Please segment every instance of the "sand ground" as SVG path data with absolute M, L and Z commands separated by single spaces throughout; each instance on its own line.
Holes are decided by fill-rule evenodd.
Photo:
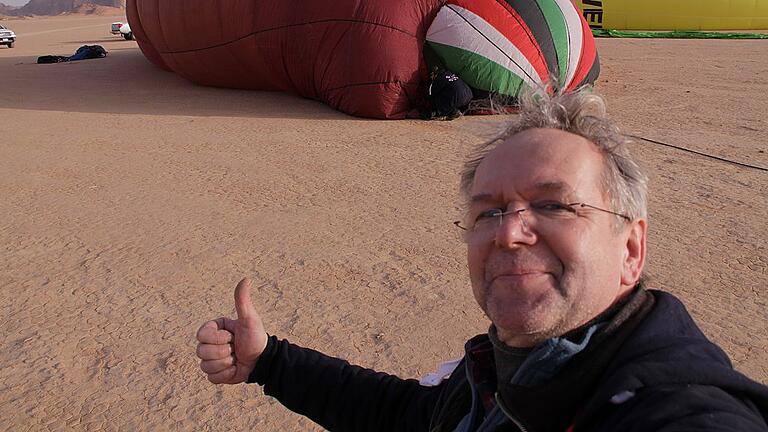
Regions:
M 457 173 L 466 152 L 495 131 L 501 118 L 469 117 L 452 122 L 376 121 L 348 117 L 318 103 L 286 95 L 198 87 L 148 64 L 135 44 L 108 34 L 109 23 L 121 17 L 71 16 L 7 21 L 20 37 L 15 49 L 0 48 L 0 378 L 0 430 L 314 430 L 315 426 L 265 397 L 257 386 L 215 387 L 198 370 L 193 334 L 204 320 L 234 313 L 232 291 L 240 277 L 253 276 L 260 288 L 253 293 L 270 332 L 360 364 L 405 376 L 421 376 L 442 360 L 459 356 L 465 339 L 488 328 L 470 294 L 462 246 L 450 222 L 457 217 Z M 651 175 L 649 271 L 652 283 L 682 297 L 706 333 L 725 348 L 739 370 L 760 381 L 768 382 L 768 245 L 768 174 L 644 143 L 633 149 Z M 598 41 L 604 69 L 597 88 L 607 96 L 613 116 L 632 133 L 767 167 L 768 41 L 602 40 Z M 111 54 L 105 59 L 50 65 L 34 64 L 40 54 L 70 55 L 82 44 L 102 44 Z

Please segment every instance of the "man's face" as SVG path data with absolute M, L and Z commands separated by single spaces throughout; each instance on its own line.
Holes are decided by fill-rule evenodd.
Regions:
M 587 322 L 632 289 L 642 269 L 644 255 L 645 221 L 625 223 L 608 213 L 587 208 L 579 210 L 578 217 L 565 220 L 547 220 L 537 217 L 530 211 L 506 216 L 494 234 L 480 240 L 468 234 L 468 263 L 474 296 L 481 307 L 498 329 L 501 339 L 513 346 L 531 346 L 548 338 L 561 335 Z M 477 168 L 470 194 L 472 198 L 467 222 L 471 225 L 482 212 L 490 209 L 513 210 L 549 202 L 572 203 L 581 202 L 611 210 L 608 198 L 602 187 L 603 158 L 591 142 L 576 135 L 553 129 L 531 129 L 512 136 L 490 152 Z

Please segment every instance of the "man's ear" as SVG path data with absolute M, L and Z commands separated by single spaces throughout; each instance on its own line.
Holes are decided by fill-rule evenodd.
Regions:
M 646 252 L 646 245 L 647 223 L 646 219 L 641 218 L 636 220 L 631 221 L 627 232 L 626 239 L 621 280 L 622 286 L 629 287 L 634 287 L 640 279 L 645 262 Z

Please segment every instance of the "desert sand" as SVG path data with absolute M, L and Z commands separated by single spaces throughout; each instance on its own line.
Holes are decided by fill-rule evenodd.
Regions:
M 199 87 L 149 65 L 135 44 L 109 34 L 109 24 L 122 16 L 72 16 L 4 21 L 20 36 L 15 48 L 0 50 L 0 430 L 319 430 L 311 422 L 283 408 L 254 385 L 213 386 L 198 369 L 194 335 L 200 324 L 213 317 L 234 315 L 233 290 L 240 277 L 251 276 L 256 285 L 253 296 L 269 332 L 357 363 L 405 377 L 419 377 L 444 360 L 461 356 L 464 339 L 486 330 L 488 323 L 471 298 L 462 244 L 451 223 L 459 215 L 457 171 L 470 149 L 497 131 L 503 117 L 465 117 L 452 122 L 378 121 L 349 117 L 319 103 L 284 94 Z M 706 334 L 728 351 L 737 369 L 764 384 L 768 379 L 768 225 L 768 174 L 641 142 L 632 149 L 651 175 L 649 266 L 650 285 L 680 295 Z M 596 88 L 608 98 L 610 112 L 630 133 L 768 167 L 768 40 L 602 40 L 597 41 L 604 68 Z M 52 65 L 35 65 L 37 55 L 70 55 L 82 44 L 100 44 L 110 52 L 108 58 Z

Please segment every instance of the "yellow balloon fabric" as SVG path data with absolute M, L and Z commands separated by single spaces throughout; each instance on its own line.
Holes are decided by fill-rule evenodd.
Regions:
M 768 0 L 588 0 L 577 0 L 576 2 L 590 26 L 597 29 L 640 30 L 761 30 L 768 29 Z

